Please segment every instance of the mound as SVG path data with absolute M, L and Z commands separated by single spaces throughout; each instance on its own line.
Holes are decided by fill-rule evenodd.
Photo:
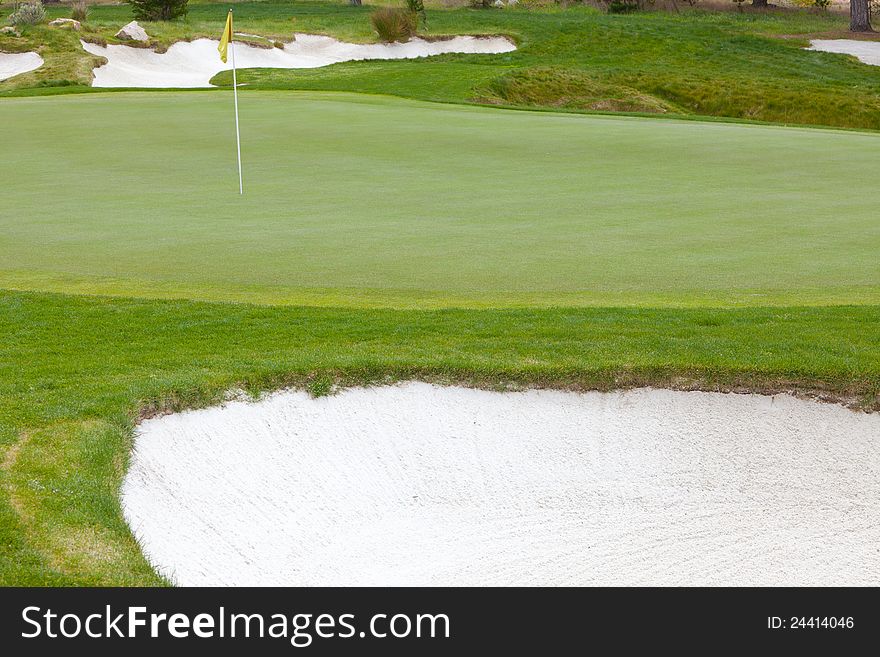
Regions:
M 483 102 L 604 111 L 663 113 L 675 110 L 674 106 L 660 99 L 623 85 L 609 83 L 595 79 L 583 71 L 554 68 L 531 68 L 513 71 L 493 80 L 483 89 L 478 92 L 477 100 Z

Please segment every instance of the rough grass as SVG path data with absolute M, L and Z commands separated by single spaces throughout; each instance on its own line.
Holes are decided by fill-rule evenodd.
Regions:
M 493 79 L 483 89 L 477 88 L 475 100 L 482 103 L 555 108 L 560 109 L 579 109 L 614 112 L 651 113 L 681 112 L 680 108 L 660 99 L 622 85 L 598 81 L 589 76 L 586 72 L 578 70 L 536 67 L 520 69 Z
M 488 10 L 460 9 L 429 9 L 430 36 L 457 34 L 507 34 L 518 41 L 519 51 L 497 56 L 448 55 L 421 62 L 349 63 L 306 71 L 256 70 L 241 73 L 249 88 L 340 90 L 390 94 L 427 100 L 545 105 L 586 111 L 628 109 L 651 111 L 669 107 L 684 113 L 780 122 L 880 129 L 880 73 L 844 55 L 803 51 L 809 35 L 846 35 L 846 16 L 793 11 L 729 12 L 693 10 L 610 16 L 581 6 L 562 10 L 556 8 Z M 294 31 L 322 33 L 353 41 L 375 41 L 369 19 L 373 6 L 349 7 L 346 3 L 269 1 L 236 3 L 237 28 L 274 40 L 287 40 Z M 31 88 L 39 84 L 89 84 L 92 57 L 82 52 L 75 35 L 44 27 L 29 32 L 17 41 L 0 36 L 0 49 L 19 51 L 40 46 L 48 67 L 0 84 L 0 93 Z M 158 50 L 177 40 L 219 35 L 225 18 L 226 4 L 192 4 L 186 20 L 144 24 Z M 115 31 L 132 17 L 127 6 L 99 6 L 93 8 L 83 37 L 112 43 Z M 543 72 L 550 68 L 565 72 L 566 80 L 547 81 Z M 49 8 L 50 16 L 67 14 L 67 7 Z M 222 73 L 214 82 L 228 85 L 230 76 Z M 511 91 L 509 100 L 500 92 Z
M 103 58 L 92 56 L 82 49 L 79 39 L 85 34 L 67 29 L 58 29 L 43 25 L 25 27 L 20 30 L 21 36 L 0 35 L 0 52 L 19 52 L 36 51 L 44 60 L 43 66 L 38 69 L 1 82 L 0 89 L 60 87 L 73 87 L 91 83 L 92 69 L 104 62 Z
M 374 11 L 370 17 L 371 23 L 380 40 L 387 43 L 396 42 L 405 42 L 411 39 L 416 33 L 416 16 L 405 8 L 389 7 L 383 7 Z
M 130 444 L 130 430 L 138 415 L 218 402 L 227 390 L 243 387 L 252 392 L 293 384 L 324 393 L 330 381 L 346 385 L 416 378 L 494 387 L 531 386 L 601 389 L 649 384 L 683 388 L 789 390 L 822 395 L 866 408 L 877 407 L 880 378 L 880 307 L 774 308 L 679 310 L 645 309 L 400 310 L 320 309 L 70 297 L 27 293 L 0 293 L 0 490 L 0 585 L 70 584 L 91 585 L 161 584 L 141 556 L 120 515 L 117 491 Z

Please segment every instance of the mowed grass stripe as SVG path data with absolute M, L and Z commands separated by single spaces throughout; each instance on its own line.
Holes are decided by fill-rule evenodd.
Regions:
M 241 102 L 246 195 L 237 195 L 230 94 L 216 93 L 145 93 L 9 99 L 0 104 L 0 124 L 16 128 L 4 136 L 4 157 L 16 166 L 6 169 L 0 227 L 0 285 L 24 289 L 297 304 L 400 307 L 639 305 L 708 306 L 880 303 L 880 223 L 876 219 L 880 187 L 855 184 L 854 172 L 875 170 L 880 164 L 880 135 L 856 132 L 507 111 L 342 94 L 246 92 Z

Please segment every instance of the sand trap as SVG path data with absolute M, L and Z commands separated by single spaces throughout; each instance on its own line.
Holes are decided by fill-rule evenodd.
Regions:
M 880 66 L 880 42 L 867 41 L 843 39 L 835 39 L 833 40 L 811 40 L 808 50 L 812 50 L 853 55 L 863 63 L 871 65 Z
M 315 400 L 300 392 L 279 392 L 257 403 L 233 402 L 219 408 L 181 413 L 144 421 L 138 429 L 133 460 L 122 490 L 124 513 L 152 564 L 180 585 L 880 585 L 880 417 L 795 398 L 653 390 L 585 394 L 548 391 L 502 393 L 411 383 L 400 386 L 350 390 Z
M 357 44 L 341 42 L 326 36 L 297 34 L 294 40 L 283 47 L 266 49 L 240 43 L 236 44 L 236 64 L 238 68 L 314 68 L 351 60 L 416 58 L 447 53 L 491 54 L 515 51 L 515 45 L 506 38 L 461 36 L 446 40 L 428 41 L 416 38 L 406 43 L 382 44 Z M 179 42 L 172 45 L 166 53 L 160 54 L 148 49 L 121 45 L 102 46 L 81 42 L 86 52 L 108 58 L 108 63 L 94 69 L 93 87 L 191 88 L 211 86 L 208 81 L 220 71 L 231 69 L 231 61 L 225 65 L 219 59 L 216 40 L 199 39 L 192 42 Z
M 16 53 L 4 53 L 0 52 L 0 80 L 4 80 L 20 74 L 32 71 L 37 69 L 43 65 L 44 61 L 36 52 Z

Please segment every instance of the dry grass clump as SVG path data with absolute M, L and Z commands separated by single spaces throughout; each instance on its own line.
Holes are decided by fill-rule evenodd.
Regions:
M 85 0 L 77 0 L 71 4 L 71 18 L 80 22 L 85 22 L 88 16 L 89 6 Z
M 553 107 L 602 111 L 652 113 L 663 113 L 676 110 L 673 106 L 661 99 L 628 86 L 595 79 L 583 71 L 550 67 L 534 67 L 514 71 L 494 79 L 478 91 L 477 100 L 488 103 Z
M 417 27 L 417 16 L 407 9 L 386 7 L 376 10 L 371 16 L 371 24 L 381 40 L 388 43 L 395 42 L 406 42 L 415 35 Z

